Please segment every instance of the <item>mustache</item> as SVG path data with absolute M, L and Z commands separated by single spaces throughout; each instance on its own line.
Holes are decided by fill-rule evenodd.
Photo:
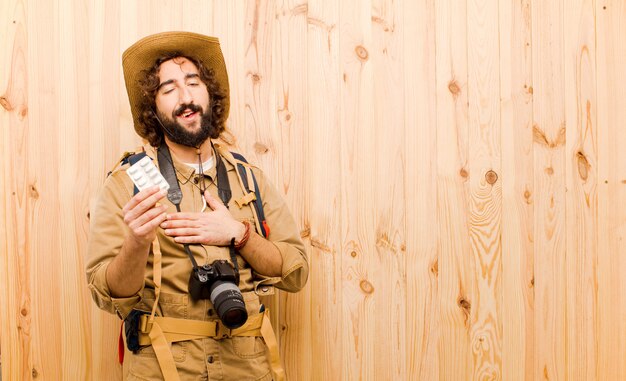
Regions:
M 180 107 L 175 110 L 174 111 L 172 116 L 177 117 L 183 114 L 186 110 L 190 110 L 193 112 L 198 112 L 203 113 L 203 110 L 201 106 L 194 104 L 182 104 Z

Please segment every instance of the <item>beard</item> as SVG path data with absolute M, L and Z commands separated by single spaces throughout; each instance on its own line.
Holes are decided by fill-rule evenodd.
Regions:
M 172 113 L 172 118 L 167 117 L 163 113 L 159 112 L 159 120 L 163 129 L 164 134 L 173 142 L 182 145 L 197 148 L 212 135 L 213 130 L 212 121 L 212 114 L 210 110 L 204 112 L 202 107 L 194 104 L 185 104 L 187 105 L 182 105 Z M 176 117 L 180 116 L 187 109 L 192 111 L 201 113 L 200 124 L 200 129 L 196 131 L 190 131 L 176 121 Z

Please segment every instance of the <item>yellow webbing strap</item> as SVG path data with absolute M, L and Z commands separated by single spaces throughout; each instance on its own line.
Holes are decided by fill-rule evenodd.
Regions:
M 240 198 L 235 200 L 236 203 L 240 209 L 247 205 L 251 202 L 256 200 L 256 194 L 252 192 L 245 195 Z
M 269 356 L 271 369 L 275 381 L 285 381 L 285 374 L 280 359 L 278 344 L 269 317 L 269 311 L 265 309 L 264 313 L 251 316 L 243 326 L 232 331 L 219 326 L 219 321 L 200 321 L 166 317 L 156 317 L 152 318 L 142 316 L 140 322 L 139 345 L 152 345 L 165 381 L 180 381 L 170 349 L 170 343 L 205 337 L 213 337 L 219 340 L 224 332 L 226 337 L 231 336 L 248 336 L 263 337 L 266 344 Z
M 163 332 L 158 322 L 153 323 L 149 334 L 155 354 L 164 377 L 164 381 L 180 381 L 180 380 L 172 354 L 169 345 L 166 340 Z
M 268 310 L 267 309 L 263 315 L 263 320 L 261 328 L 261 332 L 262 336 L 265 341 L 269 355 L 270 361 L 270 365 L 274 381 L 285 381 L 285 373 L 280 360 L 280 356 L 277 339 L 272 328 Z
M 197 338 L 210 337 L 220 339 L 222 334 L 229 336 L 262 336 L 261 329 L 264 314 L 258 314 L 250 317 L 242 327 L 232 330 L 225 327 L 217 321 L 204 321 L 167 317 L 155 317 L 154 322 L 158 323 L 164 334 L 167 343 L 197 339 Z M 139 337 L 139 345 L 150 345 L 150 338 L 148 334 L 152 327 L 149 322 L 147 315 L 140 316 Z
M 148 321 L 151 327 L 149 335 L 156 357 L 164 377 L 165 381 L 180 381 L 179 377 L 169 345 L 165 338 L 163 331 L 160 326 L 159 322 L 155 320 L 155 316 L 160 294 L 162 274 L 162 254 L 160 248 L 160 244 L 157 236 L 153 242 L 153 279 L 155 286 L 155 301 L 153 305 L 152 311 Z

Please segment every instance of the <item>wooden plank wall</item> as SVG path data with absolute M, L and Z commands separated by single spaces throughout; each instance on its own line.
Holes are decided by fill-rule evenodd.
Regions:
M 154 32 L 181 29 L 220 37 L 231 80 L 230 142 L 267 172 L 294 212 L 310 252 L 311 272 L 308 286 L 299 294 L 282 294 L 271 303 L 289 380 L 626 380 L 626 133 L 626 44 L 626 2 L 619 0 L 360 0 L 174 1 L 4 0 L 0 2 L 0 355 L 3 380 L 113 380 L 122 378 L 116 356 L 119 321 L 95 308 L 88 295 L 83 268 L 90 206 L 105 175 L 120 153 L 137 145 L 121 73 L 121 52 L 139 38 Z

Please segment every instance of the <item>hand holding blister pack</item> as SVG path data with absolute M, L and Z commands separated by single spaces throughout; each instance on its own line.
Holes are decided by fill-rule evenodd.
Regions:
M 170 187 L 168 183 L 149 157 L 146 156 L 128 168 L 126 172 L 129 176 L 139 191 L 155 186 L 159 186 L 161 190 L 167 191 Z

